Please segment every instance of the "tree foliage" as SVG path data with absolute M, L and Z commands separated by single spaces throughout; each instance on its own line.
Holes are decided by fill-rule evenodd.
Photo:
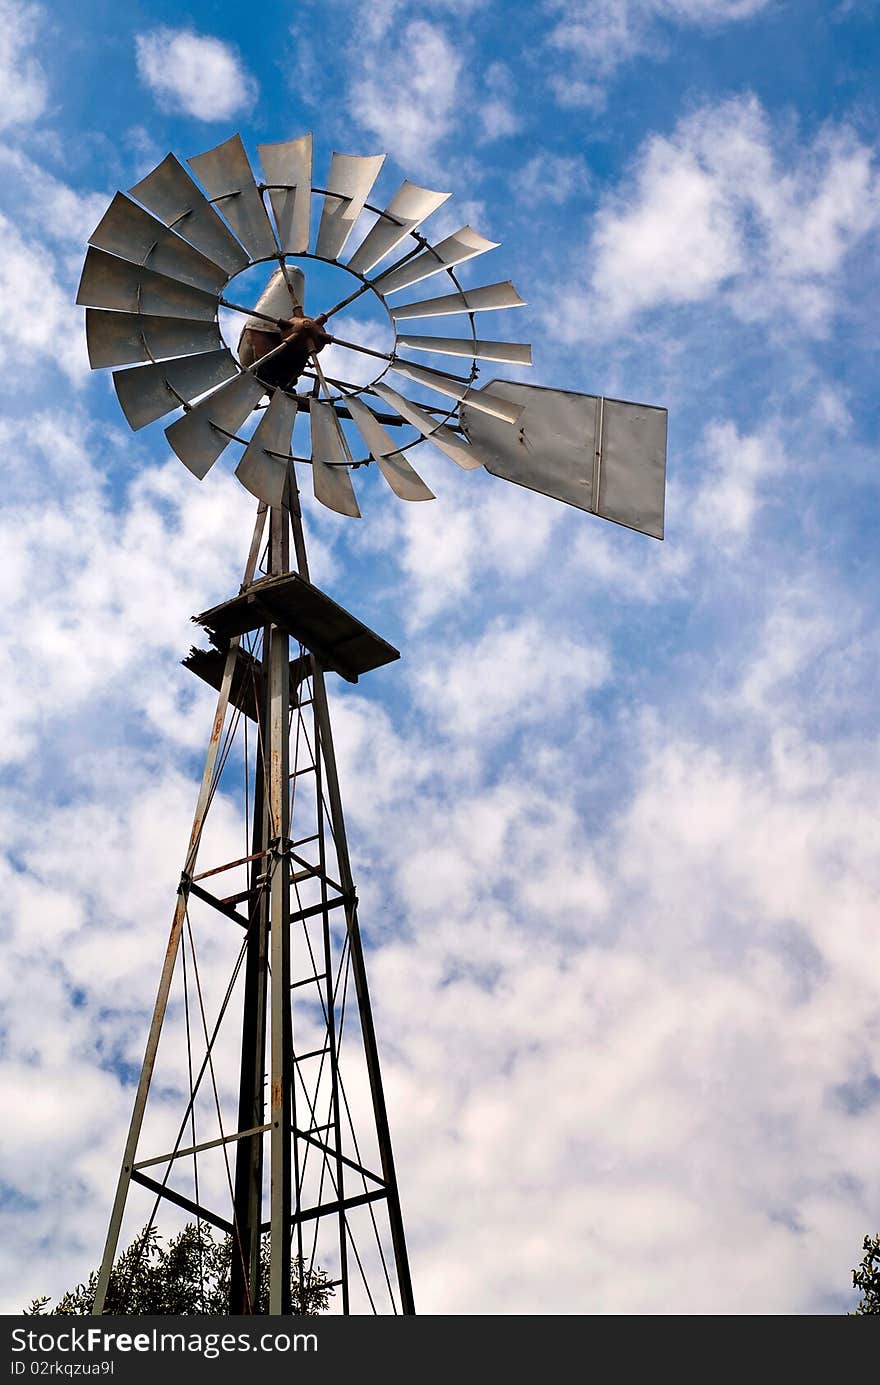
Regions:
M 863 1243 L 864 1256 L 858 1268 L 852 1271 L 854 1288 L 860 1290 L 862 1297 L 852 1315 L 880 1314 L 880 1233 L 874 1236 L 865 1236 Z
M 155 1227 L 147 1227 L 117 1259 L 111 1276 L 104 1312 L 116 1315 L 226 1315 L 229 1311 L 230 1272 L 232 1261 L 232 1237 L 217 1238 L 207 1225 L 191 1223 L 164 1245 Z M 291 1266 L 292 1312 L 296 1315 L 317 1315 L 327 1310 L 330 1295 L 334 1292 L 324 1271 L 318 1268 L 300 1270 L 300 1260 L 295 1256 Z M 54 1308 L 49 1308 L 49 1296 L 33 1300 L 26 1314 L 91 1315 L 99 1272 L 93 1271 L 85 1282 L 66 1292 Z M 266 1236 L 261 1245 L 260 1291 L 255 1313 L 268 1314 L 269 1242 Z

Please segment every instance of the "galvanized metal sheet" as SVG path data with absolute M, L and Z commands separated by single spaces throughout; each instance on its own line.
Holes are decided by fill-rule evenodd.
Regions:
M 392 267 L 373 281 L 374 286 L 381 294 L 386 295 L 418 283 L 427 278 L 497 247 L 500 243 L 490 242 L 466 225 L 453 235 L 397 267 Z
M 409 501 L 429 500 L 435 497 L 404 456 L 399 452 L 385 429 L 367 405 L 359 398 L 349 397 L 347 404 L 353 420 L 377 466 L 390 487 L 399 498 Z
M 446 425 L 438 425 L 437 420 L 417 405 L 383 382 L 379 382 L 372 387 L 373 392 L 385 401 L 430 442 L 463 469 L 472 470 L 484 465 L 484 457 L 481 451 Z
M 385 159 L 385 155 L 361 157 L 333 152 L 316 247 L 316 255 L 334 261 L 341 253 L 362 210 Z
M 86 312 L 86 332 L 89 360 L 92 369 L 191 355 L 222 349 L 223 343 L 217 324 L 213 322 L 197 322 L 181 319 L 116 312 L 88 308 Z
M 129 190 L 129 194 L 151 211 L 163 222 L 232 276 L 246 268 L 249 262 L 248 256 L 173 153 L 169 154 L 153 171 Z
M 255 496 L 270 505 L 280 506 L 283 501 L 290 462 L 268 453 L 290 454 L 293 428 L 297 412 L 296 401 L 281 390 L 276 389 L 253 434 L 236 470 L 236 475 L 242 484 Z
M 238 369 L 229 351 L 225 349 L 188 358 L 115 371 L 113 379 L 121 407 L 132 429 L 137 430 L 180 407 L 180 397 L 188 401 L 238 374 Z
M 112 255 L 98 248 L 90 247 L 86 255 L 76 301 L 83 306 L 203 321 L 216 319 L 217 305 L 216 296 Z
M 441 316 L 462 313 L 506 309 L 525 306 L 525 301 L 519 294 L 510 280 L 494 284 L 388 308 L 394 321 L 400 321 L 429 316 Z
M 490 341 L 468 338 L 453 338 L 409 335 L 399 335 L 396 344 L 415 350 L 450 355 L 472 359 L 477 358 L 513 364 L 532 365 L 530 344 Z
M 365 276 L 378 263 L 393 251 L 406 237 L 451 196 L 451 194 L 426 189 L 405 180 L 385 210 L 385 215 L 380 217 L 348 261 L 348 268 Z
M 658 408 L 508 381 L 491 381 L 492 391 L 524 406 L 515 433 L 465 404 L 460 411 L 464 431 L 485 453 L 487 470 L 498 476 L 658 538 L 663 538 L 666 436 L 666 410 Z
M 277 247 L 269 218 L 257 187 L 240 135 L 236 134 L 221 144 L 202 154 L 186 160 L 215 204 L 254 260 L 277 254 Z
M 288 319 L 293 315 L 294 305 L 288 283 L 289 278 L 295 299 L 301 307 L 304 302 L 304 277 L 301 270 L 286 265 L 287 277 L 280 267 L 274 271 L 254 306 L 257 313 L 280 319 Z M 280 330 L 256 315 L 246 319 L 244 326 L 267 332 Z
M 327 465 L 328 462 L 343 462 L 347 460 L 339 421 L 332 405 L 312 399 L 310 404 L 313 486 L 315 498 L 327 507 L 339 513 L 353 517 L 361 517 L 355 496 L 348 467 L 344 465 Z
M 391 370 L 444 395 L 462 401 L 466 398 L 474 408 L 505 420 L 511 424 L 516 422 L 521 412 L 521 407 L 485 389 L 476 391 L 473 386 L 433 369 L 418 366 L 395 359 L 390 366 Z
M 269 196 L 275 218 L 280 246 L 285 253 L 295 254 L 306 253 L 309 248 L 312 168 L 312 134 L 306 134 L 294 140 L 258 146 L 258 152 L 268 188 Z
M 214 263 L 149 213 L 121 193 L 117 193 L 100 223 L 89 239 L 89 243 L 132 262 L 147 265 L 150 269 L 209 292 L 219 293 L 229 277 L 225 269 Z
M 213 393 L 194 406 L 164 431 L 169 444 L 182 462 L 196 477 L 202 479 L 232 439 L 225 434 L 236 432 L 249 416 L 265 392 L 265 388 L 247 371 L 229 380 Z
M 663 539 L 667 432 L 667 411 L 662 408 L 607 399 L 603 401 L 597 513 L 604 517 L 659 539 Z
M 592 489 L 594 465 L 594 442 L 598 412 L 598 399 L 592 396 L 505 381 L 492 381 L 493 392 L 524 406 L 516 429 L 473 408 L 474 399 L 461 406 L 460 418 L 467 435 L 483 452 L 486 469 L 495 475 L 589 511 L 592 507 Z

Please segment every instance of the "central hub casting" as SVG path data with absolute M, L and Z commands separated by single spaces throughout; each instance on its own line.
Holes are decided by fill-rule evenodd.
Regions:
M 320 352 L 330 339 L 324 328 L 326 317 L 323 313 L 313 318 L 305 315 L 302 308 L 295 308 L 292 317 L 281 321 L 277 330 L 246 326 L 239 342 L 239 360 L 247 370 L 268 353 L 275 352 L 253 371 L 257 378 L 271 390 L 278 388 L 289 390 L 294 387 L 310 358 Z

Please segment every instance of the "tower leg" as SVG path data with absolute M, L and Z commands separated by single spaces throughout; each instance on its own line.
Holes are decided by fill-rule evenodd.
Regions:
M 267 894 L 257 879 L 265 872 L 269 838 L 264 787 L 264 759 L 262 746 L 258 743 L 254 790 L 252 849 L 256 859 L 251 864 L 249 885 L 254 906 L 245 967 L 245 988 L 242 1027 L 238 1129 L 257 1129 L 264 1124 L 265 1098 L 269 916 Z M 230 1312 L 234 1314 L 256 1313 L 260 1295 L 260 1251 L 263 1167 L 263 1136 L 255 1135 L 237 1142 L 234 1207 L 235 1241 L 233 1245 L 230 1280 Z
M 270 925 L 271 1003 L 270 1055 L 271 1059 L 270 1147 L 271 1153 L 270 1232 L 270 1315 L 290 1314 L 291 1144 L 292 1044 L 290 1002 L 289 685 L 289 636 L 277 626 L 269 627 L 268 672 L 269 685 L 268 768 L 268 800 L 271 838 Z M 270 573 L 279 574 L 289 570 L 289 531 L 287 510 L 279 507 L 271 511 Z

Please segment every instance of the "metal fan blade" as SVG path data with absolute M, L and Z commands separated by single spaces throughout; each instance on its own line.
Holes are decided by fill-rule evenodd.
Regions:
M 123 411 L 132 429 L 137 430 L 181 406 L 181 398 L 187 401 L 222 383 L 238 373 L 238 368 L 229 351 L 225 349 L 192 357 L 114 371 L 113 381 Z
M 280 246 L 285 253 L 296 254 L 307 253 L 309 248 L 312 162 L 312 134 L 307 134 L 291 141 L 258 146 L 258 152 L 265 177 L 278 231 Z
M 404 456 L 396 450 L 394 443 L 368 406 L 360 399 L 350 397 L 347 403 L 352 419 L 387 483 L 399 498 L 409 501 L 429 500 L 435 497 Z
M 180 418 L 165 429 L 166 438 L 176 455 L 195 476 L 201 480 L 232 440 L 227 434 L 234 434 L 249 416 L 265 392 L 265 387 L 248 371 L 237 375 L 190 409 Z
M 385 159 L 385 155 L 363 157 L 334 153 L 332 157 L 315 253 L 320 257 L 330 260 L 338 259 L 358 218 Z
M 89 239 L 89 243 L 134 263 L 144 264 L 154 271 L 208 292 L 219 293 L 229 276 L 225 270 L 213 262 L 141 207 L 121 193 L 117 193 L 100 223 Z
M 86 255 L 76 301 L 83 306 L 203 321 L 212 321 L 216 318 L 217 301 L 215 296 L 141 266 L 134 264 L 91 246 Z
M 473 470 L 484 465 L 484 459 L 478 449 L 445 425 L 439 425 L 431 415 L 383 382 L 379 382 L 371 390 L 393 408 L 428 440 L 464 470 Z
M 216 147 L 200 155 L 189 158 L 187 162 L 253 259 L 260 259 L 277 254 L 277 247 L 269 218 L 255 181 L 240 135 L 236 134 Z
M 523 409 L 485 390 L 476 392 L 473 386 L 438 371 L 396 360 L 390 366 L 391 370 L 444 395 L 461 401 L 466 400 L 475 408 L 512 424 L 516 422 Z
M 313 485 L 315 498 L 328 508 L 351 517 L 361 517 L 355 496 L 348 467 L 343 465 L 329 466 L 326 462 L 343 462 L 347 460 L 338 418 L 332 405 L 312 398 L 310 402 Z
M 386 208 L 385 216 L 380 217 L 348 262 L 348 269 L 365 275 L 400 244 L 410 232 L 416 228 L 450 197 L 451 193 L 442 193 L 423 188 L 406 180 Z
M 525 306 L 525 302 L 515 289 L 511 281 L 505 281 L 497 284 L 476 288 L 389 308 L 390 316 L 396 321 L 429 316 L 441 316 L 467 312 L 474 312 L 513 308 Z
M 296 402 L 282 390 L 276 389 L 252 436 L 236 470 L 237 478 L 254 496 L 272 506 L 282 506 L 290 462 L 269 453 L 290 453 L 293 427 L 297 412 Z
M 193 355 L 223 348 L 222 338 L 216 322 L 196 322 L 182 319 L 107 311 L 89 308 L 86 312 L 86 333 L 90 366 L 94 369 L 165 358 Z
M 665 409 L 502 380 L 490 382 L 493 389 L 524 406 L 519 427 L 516 432 L 471 409 L 471 399 L 461 409 L 462 426 L 484 451 L 486 470 L 500 477 L 657 538 L 663 538 L 667 417 Z
M 249 261 L 247 254 L 174 155 L 170 154 L 153 171 L 129 190 L 129 194 L 155 214 L 167 226 L 171 227 L 187 241 L 232 276 L 247 268 Z
M 464 262 L 498 246 L 500 243 L 491 242 L 472 230 L 471 226 L 465 226 L 455 234 L 397 267 L 392 267 L 373 281 L 373 285 L 383 296 L 415 284 L 435 274 Z
M 531 348 L 529 344 L 454 338 L 400 335 L 397 339 L 397 344 L 415 350 L 462 357 L 483 359 L 513 364 L 532 365 Z

